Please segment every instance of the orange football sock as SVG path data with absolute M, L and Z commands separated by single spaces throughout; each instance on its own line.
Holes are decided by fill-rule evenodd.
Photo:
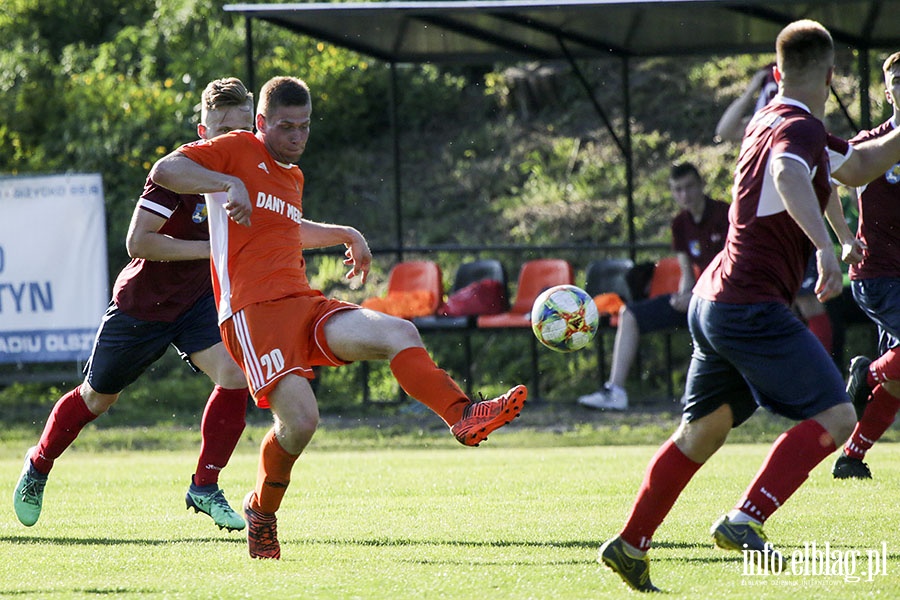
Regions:
M 259 507 L 250 507 L 265 513 L 274 514 L 279 508 L 290 481 L 292 467 L 300 455 L 292 455 L 285 451 L 278 441 L 273 428 L 266 435 L 261 443 L 258 476 L 256 486 L 256 500 Z
M 423 347 L 411 347 L 400 352 L 390 361 L 390 368 L 401 387 L 408 395 L 427 406 L 442 418 L 451 427 L 462 418 L 464 409 L 469 402 L 466 395 L 447 373 L 436 365 Z

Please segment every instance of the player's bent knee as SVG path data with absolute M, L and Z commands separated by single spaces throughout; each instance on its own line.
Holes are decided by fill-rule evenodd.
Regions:
M 848 402 L 844 402 L 825 411 L 816 416 L 815 420 L 819 422 L 832 438 L 836 446 L 839 447 L 845 443 L 852 433 L 856 424 L 856 414 L 852 404 Z
M 900 398 L 900 381 L 888 380 L 881 383 L 882 388 L 889 394 L 895 398 Z
M 423 346 L 422 341 L 418 330 L 412 322 L 405 319 L 397 319 L 393 324 L 387 338 L 393 350 L 398 350 L 416 346 Z
M 232 363 L 233 367 L 225 368 L 215 380 L 215 383 L 225 389 L 239 389 L 247 387 L 247 380 L 242 370 L 237 365 Z
M 105 413 L 117 400 L 120 394 L 106 394 L 95 391 L 87 384 L 82 384 L 80 392 L 83 400 L 89 411 L 95 415 L 99 415 Z

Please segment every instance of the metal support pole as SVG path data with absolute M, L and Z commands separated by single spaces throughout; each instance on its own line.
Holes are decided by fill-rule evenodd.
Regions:
M 399 121 L 398 105 L 398 80 L 396 63 L 390 62 L 390 118 L 393 147 L 393 169 L 394 183 L 395 217 L 397 261 L 402 263 L 404 251 L 403 240 L 402 194 Z
M 245 34 L 246 38 L 245 47 L 245 56 L 247 72 L 247 77 L 246 86 L 250 91 L 255 93 L 256 89 L 255 78 L 255 69 L 253 45 L 252 26 L 252 19 L 250 15 L 245 15 Z

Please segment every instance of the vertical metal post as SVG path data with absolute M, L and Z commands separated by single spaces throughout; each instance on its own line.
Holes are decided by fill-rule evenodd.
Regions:
M 249 15 L 245 15 L 245 34 L 246 38 L 245 47 L 245 56 L 247 72 L 247 79 L 246 83 L 247 89 L 256 94 L 254 54 L 253 49 L 252 22 L 252 17 Z
M 870 129 L 872 126 L 870 96 L 871 73 L 870 66 L 870 59 L 869 48 L 859 48 L 858 59 L 859 87 L 860 99 L 860 120 L 861 126 L 865 129 Z
M 632 141 L 630 121 L 631 117 L 630 97 L 629 60 L 627 56 L 622 56 L 623 114 L 623 123 L 624 127 L 622 149 L 624 154 L 626 174 L 627 211 L 629 255 L 632 261 L 636 262 L 635 205 L 634 198 L 634 179 L 633 164 Z
M 400 142 L 398 103 L 399 99 L 396 63 L 390 62 L 390 118 L 393 146 L 393 167 L 394 185 L 395 219 L 397 258 L 398 263 L 403 261 L 403 230 L 402 207 L 402 194 L 400 146 Z

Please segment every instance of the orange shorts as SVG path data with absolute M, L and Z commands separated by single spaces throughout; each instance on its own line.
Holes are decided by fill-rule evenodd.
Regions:
M 223 340 L 228 351 L 245 373 L 252 394 L 258 406 L 268 408 L 269 404 L 265 397 L 286 374 L 291 373 L 310 379 L 314 378 L 313 366 L 340 366 L 348 363 L 336 357 L 327 345 L 324 333 L 324 325 L 329 318 L 340 311 L 358 309 L 358 305 L 318 295 L 294 296 L 246 306 L 220 325 Z

